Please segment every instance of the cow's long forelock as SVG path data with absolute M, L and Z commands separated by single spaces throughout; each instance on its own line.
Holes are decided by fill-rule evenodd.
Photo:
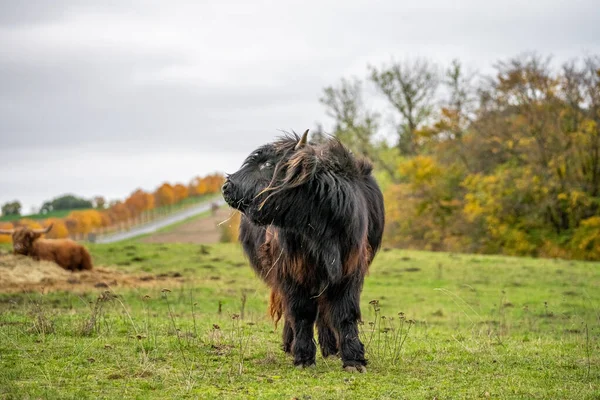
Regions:
M 284 153 L 280 161 L 275 167 L 274 173 L 269 185 L 258 193 L 255 198 L 267 193 L 267 197 L 261 201 L 259 209 L 263 207 L 270 198 L 280 192 L 309 183 L 316 175 L 319 163 L 329 165 L 325 169 L 327 174 L 333 176 L 331 167 L 338 172 L 354 175 L 362 172 L 371 173 L 369 168 L 363 169 L 363 164 L 368 162 L 364 160 L 356 160 L 347 148 L 336 138 L 331 139 L 324 144 L 317 146 L 309 145 L 299 150 L 292 148 L 294 138 L 286 137 L 274 142 L 274 148 L 282 149 Z M 282 180 L 279 177 L 281 170 L 285 170 L 285 175 Z

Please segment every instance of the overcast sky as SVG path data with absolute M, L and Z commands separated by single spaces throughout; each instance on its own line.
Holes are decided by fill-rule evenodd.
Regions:
M 559 61 L 587 53 L 600 54 L 600 15 L 596 0 L 500 1 L 401 1 L 397 0 L 291 1 L 193 1 L 78 0 L 26 1 L 0 0 L 0 203 L 19 198 L 27 211 L 50 198 L 69 192 L 88 197 L 98 194 L 111 198 L 123 198 L 138 187 L 153 191 L 162 181 L 187 182 L 194 176 L 219 171 L 233 172 L 252 149 L 280 134 L 279 129 L 301 131 L 323 121 L 326 129 L 332 126 L 318 101 L 323 87 L 337 82 L 342 77 L 366 75 L 368 64 L 378 65 L 393 60 L 422 57 L 444 64 L 456 56 L 472 68 L 489 68 L 495 61 L 533 50 Z

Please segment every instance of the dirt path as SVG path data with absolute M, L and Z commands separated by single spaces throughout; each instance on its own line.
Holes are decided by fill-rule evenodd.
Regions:
M 221 206 L 225 204 L 224 200 L 222 198 L 207 201 L 185 209 L 174 213 L 166 217 L 144 224 L 137 226 L 125 231 L 98 237 L 95 243 L 113 243 L 147 234 L 153 234 L 161 229 L 180 222 L 192 217 L 210 210 L 213 204 Z
M 233 211 L 227 207 L 220 207 L 215 216 L 211 216 L 197 219 L 191 222 L 180 225 L 168 232 L 151 234 L 152 235 L 142 239 L 141 241 L 147 243 L 190 243 L 197 244 L 218 243 L 220 239 L 220 232 L 218 224 L 229 218 Z

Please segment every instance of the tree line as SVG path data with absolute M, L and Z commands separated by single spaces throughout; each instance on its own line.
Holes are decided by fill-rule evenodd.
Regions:
M 600 260 L 600 56 L 589 55 L 554 66 L 550 57 L 529 53 L 495 63 L 489 76 L 466 70 L 458 60 L 445 67 L 423 59 L 394 62 L 379 66 L 368 66 L 366 78 L 343 78 L 337 84 L 324 88 L 320 101 L 335 122 L 332 133 L 357 153 L 374 160 L 385 197 L 387 220 L 385 239 L 388 245 L 418 249 Z M 375 96 L 366 96 L 370 88 Z M 368 106 L 376 101 L 379 107 Z
M 37 230 L 53 223 L 53 229 L 45 236 L 51 238 L 63 238 L 76 235 L 88 234 L 102 228 L 107 228 L 136 218 L 147 212 L 160 208 L 170 207 L 179 203 L 188 198 L 218 193 L 224 181 L 223 175 L 217 173 L 199 177 L 195 177 L 186 185 L 179 183 L 173 185 L 165 182 L 153 192 L 147 192 L 138 188 L 123 201 L 114 201 L 107 204 L 104 198 L 100 196 L 95 197 L 92 201 L 81 199 L 71 195 L 63 196 L 43 204 L 48 211 L 59 210 L 69 205 L 74 208 L 79 208 L 72 211 L 64 218 L 48 218 L 41 220 L 35 220 L 28 218 L 22 218 L 12 222 L 0 222 L 0 229 L 10 229 L 21 226 L 27 226 Z M 0 242 L 10 242 L 10 235 L 0 235 Z

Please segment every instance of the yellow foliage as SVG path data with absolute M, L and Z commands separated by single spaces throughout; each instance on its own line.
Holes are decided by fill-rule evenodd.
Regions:
M 65 220 L 58 218 L 48 218 L 43 223 L 44 227 L 48 227 L 51 223 L 53 226 L 51 230 L 46 235 L 47 238 L 66 238 L 70 235 L 66 225 Z
M 174 189 L 169 183 L 165 183 L 159 187 L 154 194 L 155 200 L 157 205 L 162 206 L 166 206 L 174 204 L 176 199 Z
M 132 214 L 137 215 L 144 211 L 150 210 L 154 208 L 155 202 L 154 196 L 140 189 L 139 189 L 134 192 L 126 199 L 125 203 L 128 208 Z
M 1 234 L 0 237 L 0 243 L 12 243 L 12 236 L 10 235 Z M 9 222 L 0 222 L 0 229 L 7 230 L 15 229 L 14 228 L 13 224 Z
M 428 156 L 417 156 L 399 165 L 399 170 L 402 175 L 410 178 L 413 186 L 418 186 L 427 183 L 431 183 L 433 180 L 441 175 L 442 171 L 433 158 Z
M 237 242 L 239 233 L 239 227 L 241 219 L 241 213 L 232 209 L 230 210 L 233 214 L 229 220 L 220 225 L 220 229 L 221 233 L 220 240 L 221 242 L 228 243 Z
M 221 187 L 224 182 L 224 177 L 220 174 L 212 174 L 205 177 L 197 177 L 191 180 L 189 187 L 189 194 L 194 196 L 214 193 L 218 193 Z
M 112 225 L 113 223 L 113 221 L 110 216 L 108 212 L 103 212 L 101 213 L 102 225 L 100 226 L 105 227 L 107 227 Z
M 70 233 L 74 233 L 85 234 L 89 233 L 98 228 L 102 226 L 103 220 L 102 216 L 100 212 L 96 210 L 91 209 L 89 210 L 82 210 L 72 211 L 67 217 L 68 220 L 74 221 L 69 228 Z
M 573 251 L 577 257 L 590 260 L 600 260 L 600 216 L 595 216 L 590 218 L 583 220 L 575 232 L 572 242 Z
M 101 217 L 104 222 L 108 219 L 113 224 L 126 221 L 131 218 L 131 212 L 129 208 L 122 202 L 117 202 L 110 207 L 106 212 L 108 218 L 104 217 L 104 218 Z
M 175 196 L 175 201 L 176 203 L 188 197 L 189 195 L 189 191 L 187 187 L 182 184 L 177 184 L 173 187 Z

